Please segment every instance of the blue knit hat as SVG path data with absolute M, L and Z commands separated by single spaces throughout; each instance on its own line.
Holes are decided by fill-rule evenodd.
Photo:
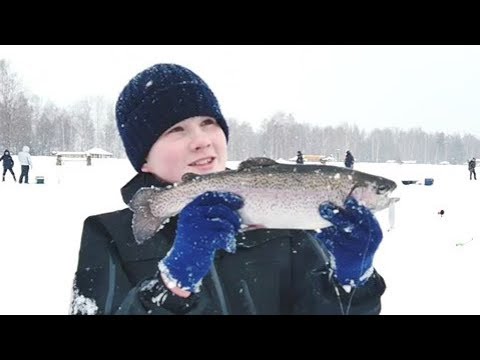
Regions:
M 181 121 L 194 116 L 208 116 L 215 119 L 224 132 L 227 139 L 229 134 L 228 127 L 220 109 L 217 99 L 206 83 L 197 75 L 187 68 L 174 64 L 157 64 L 139 73 L 128 83 L 119 96 L 116 105 L 116 117 L 119 133 L 123 142 L 127 156 L 135 169 L 140 172 L 150 149 L 164 131 Z

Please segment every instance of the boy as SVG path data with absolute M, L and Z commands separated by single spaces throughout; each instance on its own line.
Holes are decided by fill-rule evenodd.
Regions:
M 132 213 L 129 209 L 89 217 L 85 220 L 71 307 L 72 314 L 379 314 L 380 298 L 385 289 L 384 281 L 372 267 L 373 256 L 382 238 L 381 228 L 370 211 L 349 198 L 343 210 L 328 203 L 320 205 L 320 214 L 334 224 L 320 233 L 283 229 L 261 229 L 239 233 L 241 221 L 238 211 L 243 205 L 243 199 L 232 193 L 207 192 L 195 199 L 150 239 L 140 245 L 135 242 L 131 229 Z M 140 187 L 165 187 L 179 181 L 186 172 L 205 174 L 225 170 L 229 130 L 213 92 L 199 76 L 186 68 L 175 64 L 157 64 L 141 72 L 128 83 L 120 95 L 116 105 L 117 124 L 128 158 L 139 174 L 121 189 L 124 200 L 127 204 Z

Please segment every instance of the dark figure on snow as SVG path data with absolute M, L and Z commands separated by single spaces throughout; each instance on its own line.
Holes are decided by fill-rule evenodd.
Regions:
M 31 156 L 29 152 L 30 148 L 28 146 L 24 146 L 22 150 L 18 155 L 18 159 L 21 165 L 21 173 L 19 181 L 20 185 L 24 180 L 27 185 L 28 183 L 28 177 L 29 171 L 32 167 L 32 163 Z
M 354 162 L 355 160 L 353 156 L 350 151 L 346 151 L 346 155 L 345 158 L 344 163 L 347 168 L 353 169 Z
M 473 175 L 475 180 L 477 180 L 476 177 L 475 166 L 476 168 L 476 159 L 474 158 L 468 162 L 468 167 L 470 174 L 470 180 L 472 180 L 472 175 Z
M 3 161 L 3 170 L 2 181 L 5 181 L 5 176 L 8 169 L 12 175 L 15 182 L 16 182 L 16 178 L 13 169 L 14 162 L 12 158 L 8 149 L 4 150 L 4 154 L 0 157 L 0 161 Z
M 303 155 L 301 151 L 299 151 L 297 152 L 297 156 L 296 163 L 299 164 L 304 164 L 304 160 Z

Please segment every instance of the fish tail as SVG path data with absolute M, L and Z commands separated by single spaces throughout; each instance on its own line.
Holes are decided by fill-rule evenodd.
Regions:
M 133 235 L 137 243 L 140 244 L 152 237 L 162 226 L 169 218 L 156 217 L 152 212 L 150 204 L 151 203 L 150 199 L 151 199 L 156 190 L 151 188 L 140 188 L 129 203 L 129 208 L 133 211 L 132 226 Z

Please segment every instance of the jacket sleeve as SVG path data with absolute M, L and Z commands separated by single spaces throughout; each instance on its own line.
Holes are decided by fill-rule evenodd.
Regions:
M 70 313 L 74 315 L 110 315 L 114 314 L 133 315 L 157 314 L 162 315 L 177 314 L 161 306 L 145 307 L 145 303 L 139 295 L 146 282 L 151 281 L 156 274 L 152 274 L 152 279 L 146 279 L 137 284 L 132 284 L 123 269 L 121 260 L 112 237 L 95 215 L 85 220 L 83 229 L 77 270 L 75 275 Z M 176 297 L 169 301 L 174 303 L 173 310 L 181 309 L 185 313 L 192 314 L 201 313 L 202 307 L 198 296 L 188 300 Z
M 303 241 L 295 242 L 298 247 L 297 252 L 299 256 L 294 257 L 294 267 L 296 282 L 296 298 L 294 307 L 297 314 L 367 315 L 378 315 L 381 310 L 381 296 L 387 288 L 383 279 L 375 270 L 370 278 L 362 287 L 354 288 L 347 292 L 341 285 L 337 284 L 333 277 L 327 252 L 311 234 L 305 231 Z

